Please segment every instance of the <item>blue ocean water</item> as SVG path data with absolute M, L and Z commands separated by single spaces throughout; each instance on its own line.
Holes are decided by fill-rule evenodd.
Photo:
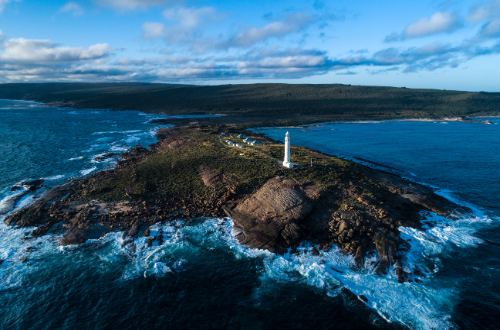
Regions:
M 410 283 L 400 284 L 392 273 L 382 277 L 350 268 L 353 259 L 335 250 L 320 255 L 276 256 L 266 251 L 250 250 L 240 246 L 231 235 L 231 219 L 207 219 L 186 226 L 181 223 L 159 224 L 151 228 L 153 236 L 161 227 L 165 235 L 165 244 L 148 248 L 143 237 L 137 239 L 135 252 L 123 247 L 121 233 L 117 232 L 79 246 L 58 247 L 56 235 L 25 241 L 20 238 L 33 228 L 16 229 L 6 227 L 0 217 L 0 268 L 0 329 L 310 329 L 497 329 L 500 304 L 500 231 L 498 225 L 499 170 L 494 169 L 500 158 L 495 152 L 498 145 L 498 125 L 448 124 L 393 122 L 378 124 L 338 124 L 311 131 L 291 130 L 292 142 L 348 157 L 360 157 L 401 169 L 402 174 L 441 188 L 444 193 L 474 208 L 477 216 L 452 222 L 446 227 L 429 229 L 423 232 L 401 227 L 402 234 L 413 242 L 406 261 L 407 266 L 417 265 L 429 275 L 421 284 Z M 48 108 L 18 101 L 0 101 L 0 203 L 13 194 L 9 188 L 14 184 L 27 179 L 48 178 L 46 185 L 51 186 L 77 176 L 112 165 L 112 161 L 96 164 L 92 159 L 95 155 L 125 149 L 139 142 L 144 146 L 154 141 L 149 122 L 154 116 L 131 111 L 121 112 Z M 272 128 L 261 130 L 274 138 L 283 138 L 285 130 Z M 367 307 L 345 290 L 368 297 Z M 17 208 L 30 202 L 30 197 L 25 197 L 16 204 Z M 331 271 L 329 265 L 343 273 Z
M 282 142 L 286 131 L 290 132 L 292 144 L 306 146 L 332 155 L 336 155 L 366 164 L 365 160 L 386 166 L 369 165 L 402 175 L 414 181 L 424 183 L 439 189 L 440 193 L 462 204 L 473 207 L 477 212 L 478 218 L 466 220 L 452 226 L 449 231 L 435 235 L 440 240 L 442 234 L 448 235 L 446 244 L 441 244 L 442 251 L 436 254 L 440 264 L 440 270 L 431 281 L 441 284 L 451 290 L 449 297 L 451 304 L 449 314 L 450 325 L 465 329 L 500 329 L 500 152 L 500 118 L 488 118 L 494 125 L 459 122 L 425 121 L 394 121 L 347 123 L 333 123 L 293 129 L 285 128 L 265 128 L 255 130 Z M 421 257 L 426 258 L 435 251 L 433 247 L 426 246 L 425 238 L 417 236 L 424 246 Z

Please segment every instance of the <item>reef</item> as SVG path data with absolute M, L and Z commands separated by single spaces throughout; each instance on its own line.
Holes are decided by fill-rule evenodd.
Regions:
M 399 176 L 303 147 L 291 146 L 292 161 L 298 165 L 293 169 L 283 168 L 277 160 L 282 158 L 283 146 L 279 143 L 256 133 L 245 131 L 234 125 L 191 125 L 179 127 L 162 128 L 157 132 L 158 142 L 145 148 L 140 145 L 118 156 L 117 167 L 75 179 L 47 191 L 34 203 L 6 217 L 5 223 L 12 226 L 37 227 L 22 239 L 28 240 L 49 233 L 60 234 L 60 245 L 80 244 L 92 238 L 98 238 L 112 231 L 123 231 L 124 245 L 128 237 L 147 236 L 149 246 L 155 241 L 163 242 L 161 235 L 150 237 L 149 226 L 159 222 L 182 220 L 188 224 L 209 217 L 230 217 L 233 222 L 232 233 L 242 245 L 257 249 L 266 249 L 276 254 L 293 253 L 309 253 L 316 254 L 336 247 L 353 256 L 353 267 L 361 268 L 372 262 L 369 268 L 379 275 L 385 275 L 392 265 L 399 281 L 406 281 L 408 277 L 400 261 L 410 247 L 397 230 L 400 226 L 418 228 L 435 225 L 424 217 L 429 211 L 451 219 L 470 211 L 436 194 L 432 188 L 412 182 Z M 263 145 L 244 149 L 228 146 L 224 139 L 229 137 L 236 141 L 240 132 L 260 141 Z M 315 246 L 306 250 L 299 248 L 304 241 L 310 242 Z M 37 188 L 41 182 L 29 183 Z

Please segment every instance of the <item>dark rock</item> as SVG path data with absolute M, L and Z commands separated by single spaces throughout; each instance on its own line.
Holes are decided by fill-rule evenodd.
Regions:
M 358 268 L 362 268 L 364 265 L 364 258 L 365 252 L 363 247 L 361 246 L 360 245 L 357 249 L 356 254 L 354 259 L 355 263 Z
M 62 239 L 60 240 L 60 244 L 61 246 L 65 246 L 75 244 L 80 244 L 84 243 L 87 239 L 85 236 L 85 231 L 77 228 L 71 228 L 66 231 L 63 235 Z
M 317 256 L 321 255 L 320 254 L 320 253 L 316 247 L 313 247 L 312 250 L 312 255 Z
M 101 155 L 97 156 L 96 155 L 93 159 L 100 162 L 105 160 L 106 159 L 116 155 L 116 153 L 108 153 Z
M 374 271 L 377 275 L 381 276 L 386 275 L 390 265 L 388 254 L 389 248 L 385 230 L 378 230 L 374 237 L 374 242 L 380 259 L 376 268 Z
M 330 266 L 331 269 L 338 273 L 344 274 L 343 273 L 343 272 L 334 268 Z
M 402 265 L 400 261 L 397 261 L 394 266 L 398 282 L 401 283 L 405 282 L 405 278 L 404 273 L 402 267 Z
M 425 276 L 419 269 L 415 268 L 414 271 L 414 275 L 416 276 L 423 277 Z
M 10 189 L 10 191 L 16 191 L 21 189 L 21 186 L 17 184 L 15 185 L 13 185 Z
M 137 237 L 139 233 L 141 226 L 136 224 L 137 225 L 133 225 L 129 230 L 127 234 L 127 236 L 132 237 Z
M 150 229 L 149 228 L 145 230 L 143 234 L 144 237 L 148 237 L 150 234 Z
M 367 296 L 365 296 L 361 294 L 361 295 L 358 296 L 361 300 L 365 302 L 365 303 L 369 301 L 368 300 L 366 297 Z
M 21 257 L 21 263 L 24 263 L 28 260 L 27 257 L 23 257 L 22 259 Z
M 281 235 L 289 245 L 291 245 L 295 243 L 300 241 L 303 235 L 302 231 L 296 223 L 290 223 L 285 225 L 284 229 L 282 230 Z
M 38 180 L 26 181 L 25 181 L 21 183 L 23 187 L 31 191 L 34 191 L 38 189 L 45 180 L 43 179 L 36 179 Z

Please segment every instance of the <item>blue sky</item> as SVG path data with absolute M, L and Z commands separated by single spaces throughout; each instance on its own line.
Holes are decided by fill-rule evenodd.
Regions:
M 136 0 L 43 1 L 39 0 L 0 0 L 0 82 L 89 81 L 131 81 L 199 84 L 228 84 L 266 82 L 295 83 L 335 83 L 500 92 L 500 0 L 472 1 L 465 0 L 425 1 L 354 1 L 290 0 L 286 1 Z

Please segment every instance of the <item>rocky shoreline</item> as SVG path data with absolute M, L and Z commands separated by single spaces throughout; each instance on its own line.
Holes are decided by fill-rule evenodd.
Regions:
M 164 242 L 161 234 L 150 238 L 149 226 L 159 222 L 181 220 L 187 225 L 207 217 L 230 217 L 233 221 L 232 233 L 241 244 L 250 248 L 265 249 L 277 254 L 319 253 L 338 247 L 355 258 L 353 267 L 368 267 L 376 274 L 383 276 L 392 266 L 400 282 L 411 281 L 410 277 L 423 276 L 422 270 L 414 269 L 412 274 L 406 273 L 401 261 L 410 245 L 399 235 L 398 226 L 421 228 L 426 214 L 433 213 L 452 219 L 470 211 L 436 194 L 431 188 L 411 182 L 398 176 L 324 154 L 305 148 L 293 147 L 292 152 L 306 159 L 314 157 L 320 165 L 313 167 L 304 166 L 293 170 L 283 168 L 271 160 L 246 150 L 243 157 L 238 150 L 220 144 L 218 134 L 238 134 L 237 127 L 216 125 L 192 125 L 188 127 L 163 128 L 158 131 L 158 142 L 146 148 L 139 146 L 121 155 L 115 168 L 70 181 L 46 192 L 34 203 L 6 217 L 5 224 L 12 226 L 37 228 L 23 238 L 27 240 L 50 233 L 61 235 L 60 245 L 80 244 L 89 239 L 101 237 L 110 231 L 123 231 L 124 244 L 134 244 L 127 237 L 146 236 L 148 245 Z M 274 141 L 255 134 L 264 144 L 260 151 L 275 152 L 283 148 Z M 305 241 L 313 243 L 315 247 L 300 251 L 300 244 Z M 437 224 L 426 222 L 430 227 Z

